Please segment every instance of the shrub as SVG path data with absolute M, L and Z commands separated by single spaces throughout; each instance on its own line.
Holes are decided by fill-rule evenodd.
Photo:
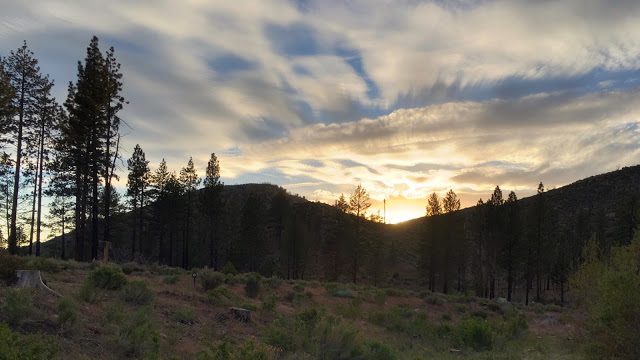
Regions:
M 268 287 L 272 289 L 278 289 L 282 284 L 282 279 L 276 276 L 271 276 L 273 277 L 265 278 L 263 281 L 264 284 Z
M 330 293 L 332 296 L 336 297 L 347 298 L 351 298 L 355 297 L 355 296 L 354 292 L 349 289 L 345 288 L 334 288 Z
M 528 326 L 525 315 L 513 309 L 508 310 L 503 317 L 503 321 L 498 325 L 497 330 L 500 334 L 505 336 L 510 339 L 516 338 L 525 331 L 527 330 Z
M 460 323 L 456 329 L 457 341 L 458 345 L 471 348 L 477 351 L 489 350 L 492 348 L 494 340 L 494 334 L 488 322 L 484 320 L 474 318 L 470 318 Z
M 637 332 L 640 313 L 640 268 L 640 233 L 636 233 L 631 243 L 626 246 L 612 248 L 610 258 L 603 257 L 599 252 L 597 240 L 593 238 L 588 242 L 584 252 L 585 262 L 571 279 L 571 283 L 580 306 L 587 312 L 586 322 L 587 338 L 590 344 L 589 350 L 595 358 L 624 359 L 640 359 L 640 337 Z
M 121 265 L 121 267 L 123 272 L 128 275 L 133 273 L 134 272 L 139 272 L 144 271 L 144 268 L 137 263 L 135 262 L 128 262 Z
M 443 300 L 438 295 L 432 294 L 433 295 L 428 295 L 428 296 L 424 298 L 424 300 L 427 304 L 434 305 L 441 305 L 443 304 Z
M 382 310 L 374 312 L 370 315 L 368 320 L 373 323 L 394 332 L 403 333 L 415 338 L 426 338 L 434 332 L 434 329 L 423 313 L 417 313 L 411 309 L 405 306 L 398 306 L 388 310 Z
M 354 319 L 360 317 L 362 314 L 362 308 L 361 306 L 362 302 L 359 298 L 354 298 L 346 304 L 342 304 L 338 305 L 336 309 L 336 313 L 346 318 Z
M 204 271 L 198 275 L 199 280 L 200 278 L 200 283 L 203 289 L 203 290 L 207 291 L 215 288 L 221 285 L 225 282 L 225 275 L 219 272 L 209 271 Z
M 159 335 L 155 328 L 150 316 L 150 308 L 144 307 L 136 311 L 131 316 L 127 316 L 119 327 L 117 333 L 116 342 L 120 351 L 122 352 L 123 357 L 158 358 L 159 352 Z
M 153 299 L 154 295 L 152 291 L 148 288 L 147 284 L 143 281 L 133 281 L 126 284 L 122 290 L 121 296 L 124 301 L 130 303 L 137 305 L 146 305 L 150 303 Z
M 90 283 L 85 281 L 85 283 L 81 287 L 77 295 L 78 299 L 79 299 L 88 303 L 97 303 L 100 299 L 101 293 L 99 289 L 98 289 Z
M 296 284 L 293 286 L 293 290 L 297 292 L 303 292 L 305 289 L 306 288 L 302 285 L 300 284 Z
M 7 325 L 0 323 L 0 359 L 15 360 L 21 359 L 46 360 L 53 358 L 59 351 L 59 346 L 52 337 L 45 335 L 22 335 L 11 330 Z
M 26 268 L 34 270 L 38 270 L 43 272 L 54 273 L 61 272 L 63 268 L 60 263 L 52 259 L 43 257 L 29 257 L 26 264 Z
M 370 360 L 394 360 L 398 358 L 393 351 L 386 345 L 378 342 L 373 341 L 365 344 L 365 349 L 363 358 Z
M 207 292 L 207 298 L 210 303 L 215 306 L 224 306 L 228 304 L 231 299 L 233 299 L 233 295 L 226 286 L 220 286 Z
M 104 266 L 99 266 L 90 272 L 87 279 L 88 284 L 100 289 L 111 290 L 119 290 L 128 282 L 120 267 L 109 265 L 102 265 Z
M 2 281 L 9 285 L 13 284 L 17 281 L 16 270 L 22 269 L 25 267 L 26 259 L 16 256 L 4 254 L 0 254 L 0 281 Z
M 191 325 L 196 323 L 196 318 L 195 314 L 193 310 L 189 308 L 179 308 L 175 310 L 175 311 L 172 315 L 173 320 L 180 323 L 188 325 Z
M 234 275 L 238 274 L 238 272 L 235 267 L 231 262 L 227 262 L 223 268 L 221 272 L 228 275 L 229 274 Z
M 6 292 L 5 302 L 1 309 L 3 316 L 10 325 L 17 325 L 24 320 L 30 317 L 34 314 L 34 310 L 32 298 L 32 291 L 29 289 L 8 289 Z
M 277 297 L 275 295 L 271 295 L 262 301 L 262 309 L 266 311 L 270 311 L 271 312 L 275 310 L 276 305 L 277 301 Z
M 276 358 L 274 351 L 263 344 L 252 341 L 248 341 L 240 345 L 232 345 L 227 342 L 223 342 L 209 350 L 198 353 L 196 357 L 197 360 L 267 360 Z
M 257 298 L 258 295 L 260 290 L 260 280 L 258 276 L 254 275 L 250 276 L 249 276 L 247 280 L 244 288 L 246 296 L 250 298 Z
M 179 281 L 180 277 L 179 275 L 175 274 L 171 275 L 168 275 L 163 278 L 163 282 L 166 284 L 175 284 Z
M 58 313 L 58 323 L 62 330 L 63 329 L 72 327 L 75 323 L 77 319 L 77 307 L 75 303 L 72 299 L 66 297 L 59 300 L 57 307 Z

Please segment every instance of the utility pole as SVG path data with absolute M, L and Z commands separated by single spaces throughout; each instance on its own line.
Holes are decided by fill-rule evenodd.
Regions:
M 386 224 L 386 199 L 387 198 L 383 199 L 383 223 Z

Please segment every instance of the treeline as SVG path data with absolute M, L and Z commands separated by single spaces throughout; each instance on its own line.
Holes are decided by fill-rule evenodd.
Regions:
M 628 244 L 631 240 L 637 221 L 638 208 L 635 194 L 630 194 L 609 213 L 605 213 L 605 203 L 585 208 L 577 206 L 569 210 L 565 204 L 559 204 L 559 197 L 550 198 L 540 182 L 536 195 L 527 199 L 527 203 L 523 205 L 512 190 L 505 199 L 499 185 L 485 202 L 481 198 L 475 207 L 460 212 L 457 197 L 453 191 L 449 191 L 441 201 L 436 193 L 429 195 L 427 202 L 427 216 L 422 223 L 419 269 L 421 277 L 430 290 L 447 293 L 453 290 L 460 292 L 472 292 L 479 296 L 491 298 L 504 297 L 508 301 L 515 299 L 528 303 L 533 300 L 539 302 L 555 298 L 561 303 L 565 302 L 567 278 L 584 262 L 583 249 L 587 240 L 593 237 L 605 253 L 614 246 Z

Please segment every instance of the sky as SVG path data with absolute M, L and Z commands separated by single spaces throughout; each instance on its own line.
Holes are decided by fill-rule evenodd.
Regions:
M 124 95 L 129 103 L 121 113 L 126 125 L 122 127 L 124 159 L 128 158 L 138 142 L 155 168 L 163 157 L 176 172 L 192 157 L 201 174 L 212 151 L 219 156 L 224 183 L 275 183 L 308 199 L 330 203 L 362 183 L 374 201 L 370 213 L 380 211 L 386 198 L 388 223 L 424 216 L 427 194 L 454 189 L 465 207 L 487 198 L 496 185 L 521 197 L 532 195 L 541 180 L 549 189 L 638 162 L 640 138 L 640 1 L 561 0 L 557 1 L 420 0 L 176 1 L 106 1 L 0 0 L 0 57 L 27 40 L 43 70 L 56 80 L 55 95 L 63 101 L 68 81 L 74 81 L 77 61 L 83 59 L 90 37 L 97 34 L 104 50 L 113 45 L 124 75 Z

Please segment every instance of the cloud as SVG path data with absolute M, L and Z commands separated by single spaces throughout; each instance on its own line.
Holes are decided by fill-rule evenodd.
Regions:
M 84 58 L 84 49 L 91 35 L 98 34 L 104 47 L 114 45 L 124 72 L 125 96 L 130 102 L 121 115 L 131 128 L 124 128 L 123 153 L 127 156 L 139 142 L 154 165 L 163 157 L 177 169 L 192 155 L 202 169 L 212 151 L 221 155 L 225 182 L 271 181 L 323 199 L 349 190 L 361 181 L 378 201 L 385 197 L 420 199 L 430 192 L 459 188 L 467 205 L 499 183 L 527 194 L 539 179 L 559 186 L 587 175 L 634 163 L 638 153 L 638 89 L 640 78 L 640 2 L 628 1 L 565 0 L 555 1 L 378 1 L 250 0 L 241 2 L 217 1 L 87 1 L 35 0 L 5 4 L 0 19 L 0 53 L 5 54 L 27 39 L 41 61 L 42 68 L 57 80 L 56 97 L 64 100 L 67 81 L 75 79 L 75 61 Z

